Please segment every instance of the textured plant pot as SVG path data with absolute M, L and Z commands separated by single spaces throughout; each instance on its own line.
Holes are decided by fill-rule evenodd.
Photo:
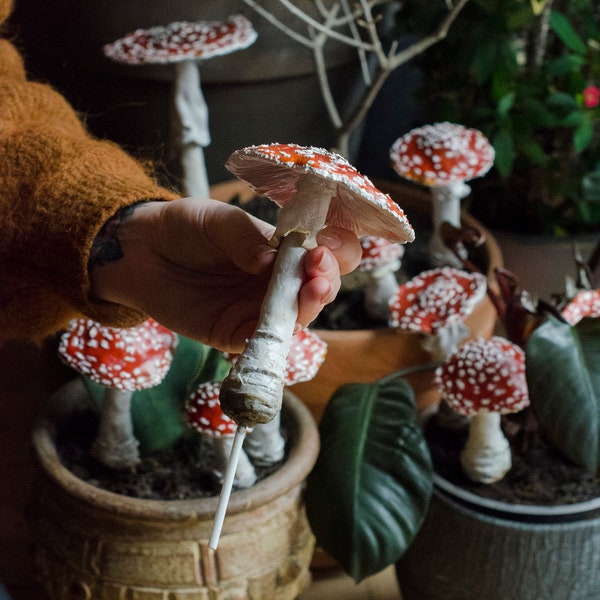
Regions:
M 396 567 L 398 580 L 404 600 L 594 600 L 598 598 L 600 587 L 600 498 L 588 502 L 554 507 L 516 505 L 484 499 L 461 489 L 436 476 L 434 493 L 428 515 L 417 537 Z
M 314 545 L 314 538 L 306 520 L 302 496 L 302 483 L 316 460 L 319 445 L 317 429 L 309 412 L 294 395 L 286 393 L 281 416 L 289 433 L 289 457 L 280 469 L 254 486 L 232 494 L 218 549 L 214 552 L 207 547 L 218 499 L 214 497 L 196 500 L 166 501 L 140 500 L 104 491 L 77 478 L 60 463 L 53 440 L 60 423 L 58 412 L 39 419 L 33 433 L 33 447 L 39 471 L 39 479 L 30 510 L 31 529 L 37 573 L 51 600 L 206 600 L 211 599 L 291 600 L 297 597 L 309 579 L 309 567 Z

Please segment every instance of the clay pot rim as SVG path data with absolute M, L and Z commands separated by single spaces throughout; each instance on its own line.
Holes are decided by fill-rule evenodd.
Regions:
M 448 502 L 457 505 L 466 510 L 484 515 L 491 518 L 497 519 L 530 523 L 557 523 L 581 520 L 586 520 L 592 517 L 600 518 L 600 496 L 587 501 L 568 504 L 552 505 L 535 505 L 511 503 L 482 497 L 457 486 L 438 474 L 434 474 L 433 478 L 435 494 Z
M 205 520 L 213 517 L 217 509 L 218 496 L 204 498 L 180 500 L 159 500 L 141 499 L 114 493 L 92 485 L 80 479 L 61 463 L 55 447 L 56 427 L 51 417 L 46 415 L 40 417 L 34 425 L 31 438 L 35 457 L 42 472 L 65 493 L 91 506 L 124 516 L 162 521 L 185 520 Z M 286 389 L 284 393 L 282 409 L 282 419 L 290 431 L 293 442 L 290 446 L 287 459 L 282 467 L 250 488 L 234 491 L 231 495 L 228 507 L 228 514 L 241 513 L 282 496 L 301 483 L 312 469 L 319 451 L 319 438 L 317 426 L 310 412 L 298 397 Z

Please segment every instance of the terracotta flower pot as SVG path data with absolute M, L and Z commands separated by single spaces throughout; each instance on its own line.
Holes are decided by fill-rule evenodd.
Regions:
M 416 538 L 397 566 L 398 579 L 404 600 L 547 600 L 587 600 L 598 597 L 600 564 L 600 498 L 575 504 L 554 506 L 528 506 L 485 499 L 457 487 L 440 477 L 436 477 L 434 493 L 428 515 Z
M 120 599 L 205 600 L 209 598 L 232 598 L 260 600 L 293 600 L 308 582 L 314 539 L 306 520 L 302 496 L 302 482 L 314 464 L 319 446 L 317 430 L 310 413 L 293 394 L 285 394 L 282 416 L 289 438 L 288 458 L 281 468 L 252 487 L 232 494 L 218 549 L 214 551 L 207 547 L 218 498 L 214 497 L 192 500 L 159 501 L 135 499 L 103 490 L 81 480 L 61 464 L 54 441 L 61 422 L 57 411 L 38 420 L 33 433 L 33 445 L 40 476 L 30 512 L 31 527 L 37 573 L 52 600 L 115 600 Z

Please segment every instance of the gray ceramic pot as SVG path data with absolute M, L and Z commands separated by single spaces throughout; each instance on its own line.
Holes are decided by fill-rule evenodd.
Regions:
M 440 477 L 436 477 L 434 494 L 426 521 L 412 545 L 396 567 L 399 585 L 405 600 L 596 600 L 600 597 L 600 498 L 584 503 L 556 506 L 527 506 L 487 500 L 456 487 Z

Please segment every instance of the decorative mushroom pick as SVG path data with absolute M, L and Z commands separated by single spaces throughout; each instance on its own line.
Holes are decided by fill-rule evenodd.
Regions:
M 435 381 L 440 394 L 452 408 L 460 414 L 472 417 L 467 441 L 461 453 L 461 463 L 467 476 L 477 482 L 492 483 L 501 479 L 511 467 L 512 462 L 509 444 L 501 429 L 501 415 L 517 412 L 530 405 L 525 375 L 525 359 L 523 349 L 504 338 L 495 336 L 488 339 L 482 338 L 465 342 L 436 372 Z
M 246 181 L 260 194 L 265 195 L 281 207 L 276 228 L 271 243 L 279 249 L 269 286 L 263 302 L 257 328 L 222 385 L 220 398 L 223 410 L 239 424 L 237 437 L 242 435 L 246 427 L 271 421 L 280 411 L 287 357 L 297 316 L 297 298 L 302 282 L 302 261 L 307 249 L 316 246 L 316 234 L 329 224 L 352 230 L 357 236 L 372 235 L 403 243 L 414 240 L 414 232 L 403 212 L 391 198 L 379 190 L 342 157 L 323 149 L 287 144 L 272 144 L 248 147 L 234 152 L 226 163 L 227 168 L 238 177 Z M 216 548 L 229 494 L 224 483 L 221 499 L 209 545 Z M 233 451 L 230 463 L 236 459 Z
M 360 240 L 362 251 L 362 255 L 358 270 L 369 275 L 365 293 L 365 310 L 370 317 L 378 321 L 387 322 L 389 318 L 389 301 L 397 291 L 399 285 L 396 274 L 401 265 L 401 259 L 404 253 L 404 245 L 390 242 L 386 239 L 370 236 L 362 236 Z
M 122 329 L 102 326 L 94 321 L 86 319 L 75 319 L 70 324 L 69 330 L 62 335 L 58 350 L 63 361 L 83 375 L 106 387 L 97 434 L 91 449 L 91 454 L 102 463 L 113 469 L 126 469 L 134 467 L 139 461 L 138 443 L 133 434 L 130 409 L 133 391 L 155 387 L 161 383 L 170 368 L 177 339 L 176 335 L 152 319 L 148 319 L 140 326 Z
M 390 301 L 390 313 L 389 326 L 404 330 L 424 334 L 423 346 L 436 360 L 445 360 L 468 335 L 469 331 L 464 321 L 471 313 L 477 304 L 486 296 L 487 280 L 485 276 L 479 273 L 470 273 L 450 267 L 444 267 L 423 272 L 400 286 Z
M 214 452 L 215 463 L 211 472 L 222 482 L 227 465 L 236 431 L 236 423 L 224 414 L 220 406 L 219 398 L 220 382 L 203 382 L 192 393 L 187 400 L 185 408 L 188 425 L 209 441 Z M 246 454 L 242 450 L 237 467 L 233 484 L 240 488 L 251 487 L 257 480 L 255 469 Z
M 413 129 L 395 141 L 390 150 L 390 156 L 393 168 L 401 177 L 431 188 L 433 199 L 433 230 L 430 242 L 430 255 L 434 266 L 452 266 L 458 268 L 462 266 L 457 258 L 444 244 L 440 234 L 440 227 L 443 222 L 447 222 L 456 227 L 460 227 L 460 201 L 470 193 L 470 188 L 465 182 L 483 175 L 492 167 L 495 156 L 494 149 L 484 135 L 477 130 L 446 122 L 441 122 Z
M 208 120 L 208 109 L 201 90 L 199 67 L 199 62 L 206 59 L 227 54 L 249 46 L 257 39 L 257 34 L 249 20 L 241 15 L 235 15 L 222 22 L 218 21 L 175 22 L 168 25 L 138 30 L 104 47 L 104 55 L 116 61 L 131 65 L 148 64 L 176 64 L 175 97 L 174 101 L 181 128 L 181 157 L 186 195 L 204 198 L 209 197 L 209 186 L 202 148 L 210 144 Z

